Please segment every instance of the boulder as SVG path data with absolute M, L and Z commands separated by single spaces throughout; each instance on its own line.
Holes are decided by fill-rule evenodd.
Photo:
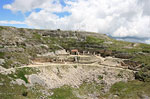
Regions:
M 0 65 L 1 65 L 6 62 L 5 61 L 4 59 L 0 59 Z
M 105 57 L 108 56 L 112 56 L 112 50 L 103 49 L 99 51 L 101 55 L 101 56 Z
M 59 50 L 55 51 L 55 54 L 58 55 L 62 55 L 69 54 L 69 52 L 68 54 L 64 48 L 63 50 Z

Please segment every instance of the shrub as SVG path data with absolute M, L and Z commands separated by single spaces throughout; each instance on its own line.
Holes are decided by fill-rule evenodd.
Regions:
M 77 68 L 77 65 L 74 65 L 74 68 Z
M 2 67 L 7 68 L 8 69 L 9 67 L 10 69 L 13 63 L 13 61 L 9 59 L 4 62 L 6 63 L 3 63 Z
M 57 31 L 62 31 L 59 29 L 57 29 Z
M 148 82 L 150 82 L 150 65 L 146 66 L 144 66 L 141 70 L 136 73 L 135 74 L 135 78 L 141 81 Z
M 0 26 L 0 31 L 4 29 L 4 27 Z
M 4 58 L 5 53 L 4 52 L 0 52 L 0 58 Z
M 28 92 L 23 92 L 22 95 L 26 97 L 28 94 Z
M 102 80 L 103 78 L 102 74 L 101 76 L 100 74 L 98 77 L 99 80 Z

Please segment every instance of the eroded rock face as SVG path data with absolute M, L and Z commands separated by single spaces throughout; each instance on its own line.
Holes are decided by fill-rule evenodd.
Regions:
M 107 88 L 103 88 L 106 90 L 104 91 L 108 91 L 111 85 L 115 83 L 120 81 L 124 81 L 133 80 L 134 78 L 134 73 L 131 71 L 130 70 L 128 71 L 121 69 L 109 68 L 101 66 L 88 66 L 84 65 L 80 66 L 61 66 L 57 65 L 59 66 L 52 66 L 40 68 L 40 73 L 38 74 L 30 75 L 28 76 L 29 80 L 30 83 L 33 84 L 38 83 L 38 84 L 46 86 L 51 89 L 60 87 L 64 85 L 68 85 L 74 87 L 78 87 L 84 82 L 91 82 L 102 83 Z
M 55 51 L 55 54 L 58 55 L 62 55 L 65 54 L 63 55 L 68 54 L 70 53 L 67 53 L 65 49 L 61 50 L 59 50 Z
M 123 60 L 118 58 L 106 57 L 102 63 L 103 64 L 109 66 L 109 65 L 114 66 L 121 66 L 121 64 L 123 61 Z
M 45 81 L 40 78 L 40 77 L 35 74 L 33 74 L 29 76 L 29 80 L 28 81 L 33 84 L 39 84 L 43 86 L 45 86 Z

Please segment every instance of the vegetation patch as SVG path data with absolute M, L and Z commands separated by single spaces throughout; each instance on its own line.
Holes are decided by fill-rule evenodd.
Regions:
M 72 88 L 67 86 L 62 86 L 64 87 L 57 88 L 52 90 L 54 94 L 49 98 L 53 99 L 78 99 L 73 93 L 73 89 Z
M 102 84 L 99 84 L 95 82 L 91 82 L 91 83 L 84 82 L 80 87 L 75 89 L 75 92 L 79 94 L 81 96 L 83 96 L 90 97 L 87 95 L 92 94 L 97 94 L 97 98 L 101 98 L 100 99 L 103 97 L 102 90 L 104 87 Z
M 10 52 L 8 53 L 3 53 L 3 58 L 7 58 L 4 60 L 6 61 L 3 65 L 4 68 L 19 67 L 20 65 L 27 64 L 29 63 L 29 59 L 27 55 L 29 54 L 18 52 Z
M 119 72 L 117 76 L 121 78 L 123 78 L 124 73 L 123 75 L 124 70 L 123 72 L 123 70 Z
M 0 58 L 4 58 L 5 54 L 4 52 L 0 52 Z
M 7 69 L 12 67 L 13 61 L 11 59 L 7 59 L 6 61 L 5 59 L 5 63 L 3 63 L 2 67 L 6 68 Z
M 146 66 L 146 65 L 150 65 L 150 60 L 149 62 L 150 58 L 150 55 L 149 54 L 145 55 L 142 55 L 138 54 L 133 58 L 130 60 L 137 61 L 138 61 L 142 63 Z
M 87 83 L 85 82 L 78 88 L 73 88 L 68 86 L 64 86 L 59 88 L 53 89 L 52 91 L 54 94 L 49 98 L 54 99 L 80 99 L 80 98 L 76 96 L 81 96 L 82 98 L 82 96 L 86 97 L 84 96 L 88 97 L 89 94 L 93 94 L 95 93 L 99 95 L 98 98 L 101 98 L 103 95 L 101 92 L 103 88 L 103 85 L 95 83 L 96 82 L 91 83 Z
M 39 99 L 43 94 L 40 92 L 36 90 L 32 91 L 32 89 L 29 89 L 23 85 L 11 84 L 11 82 L 10 84 L 11 80 L 8 76 L 0 74 L 0 83 L 3 83 L 3 85 L 0 85 L 0 95 L 1 99 Z
M 77 68 L 77 65 L 74 65 L 74 68 Z
M 89 44 L 100 44 L 104 42 L 104 40 L 102 39 L 91 36 L 88 36 L 86 39 L 86 43 Z
M 33 37 L 33 39 L 41 41 L 42 36 L 41 35 L 37 33 L 33 33 L 32 39 Z
M 4 29 L 4 27 L 0 26 L 0 31 Z
M 102 80 L 103 78 L 102 74 L 101 76 L 100 74 L 98 77 L 99 80 Z
M 13 52 L 15 53 L 11 53 L 11 57 L 13 57 L 13 59 L 14 59 L 20 63 L 23 64 L 28 64 L 29 62 L 29 60 L 26 54 L 25 56 L 25 53 L 21 53 Z
M 148 82 L 150 82 L 150 65 L 146 65 L 148 66 L 145 66 L 135 74 L 135 78 L 141 81 Z
M 110 93 L 114 95 L 116 95 L 121 99 L 130 99 L 128 98 L 133 99 L 137 99 L 141 97 L 142 95 L 146 95 L 149 96 L 150 94 L 150 90 L 149 92 L 150 87 L 150 83 L 146 83 L 138 81 L 131 81 L 129 82 L 120 82 L 116 83 L 113 85 L 112 86 L 110 90 Z
M 17 69 L 15 73 L 7 75 L 15 79 L 19 79 L 17 78 L 24 80 L 27 84 L 28 82 L 28 81 L 26 77 L 25 76 L 25 75 L 29 75 L 38 73 L 39 71 L 33 68 L 25 67 L 26 68 Z

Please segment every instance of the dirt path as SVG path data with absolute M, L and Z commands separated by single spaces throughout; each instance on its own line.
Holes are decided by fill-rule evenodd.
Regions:
M 4 69 L 0 71 L 0 73 L 14 71 L 12 70 L 23 68 L 29 67 L 34 68 L 34 67 L 37 68 L 47 67 L 54 66 L 76 66 L 74 65 L 79 66 L 89 66 L 100 67 L 112 69 L 110 68 L 114 69 L 123 70 L 129 71 L 133 71 L 134 70 L 126 69 L 122 67 L 113 66 L 104 64 L 98 64 L 97 62 L 90 64 L 84 64 L 72 63 L 74 64 L 68 63 L 61 64 L 57 63 L 52 63 L 46 62 L 48 63 L 36 63 L 32 64 L 19 67 L 12 68 L 8 69 Z
M 0 73 L 5 73 L 9 72 L 14 71 L 17 69 L 29 67 L 34 68 L 34 67 L 37 68 L 47 67 L 54 66 L 76 66 L 74 65 L 79 66 L 89 66 L 98 67 L 107 68 L 112 69 L 110 68 L 115 69 L 122 70 L 131 71 L 135 71 L 133 70 L 127 69 L 123 67 L 117 66 L 114 65 L 110 63 L 111 64 L 106 64 L 102 62 L 100 65 L 98 62 L 99 61 L 89 64 L 75 63 L 66 63 L 68 62 L 64 63 L 53 63 L 47 62 L 43 63 L 35 62 L 32 64 L 19 67 L 12 68 L 6 69 L 2 67 L 0 69 Z M 100 60 L 104 61 L 106 59 L 95 55 L 94 57 L 95 57 Z M 88 55 L 78 55 L 78 56 L 82 57 L 86 57 Z M 77 56 L 77 55 L 71 55 L 68 57 L 72 57 Z

